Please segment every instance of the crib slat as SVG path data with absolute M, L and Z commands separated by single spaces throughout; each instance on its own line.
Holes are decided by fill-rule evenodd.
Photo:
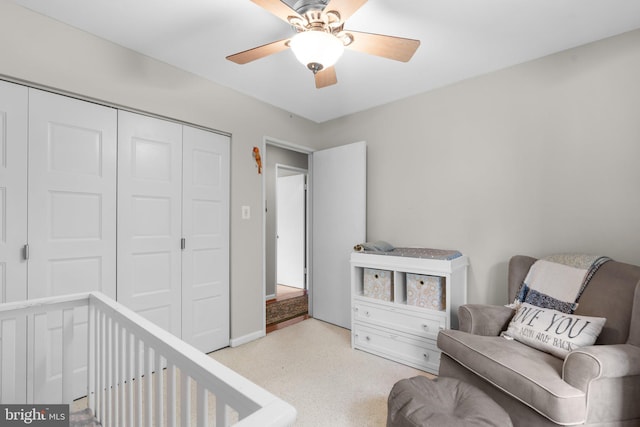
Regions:
M 114 319 L 112 319 L 111 334 L 111 375 L 111 389 L 110 394 L 112 397 L 113 413 L 113 417 L 112 419 L 113 425 L 119 426 L 118 422 L 120 418 L 119 416 L 120 410 L 118 395 L 118 390 L 119 358 L 119 327 L 118 322 Z
M 176 368 L 173 363 L 167 362 L 167 406 L 167 427 L 175 427 L 176 425 Z
M 117 394 L 119 403 L 120 413 L 118 424 L 120 426 L 126 425 L 125 422 L 126 413 L 125 398 L 125 391 L 126 365 L 125 361 L 127 348 L 126 347 L 127 332 L 124 327 L 125 326 L 120 325 L 119 330 L 119 346 L 118 344 L 119 362 Z
M 10 346 L 6 345 L 9 341 L 13 341 L 14 334 L 13 329 L 8 326 L 14 322 L 11 320 L 0 320 L 0 402 L 13 402 L 16 396 L 7 396 L 5 389 L 9 385 L 11 390 L 15 390 L 15 381 L 6 378 L 5 373 L 11 372 L 5 368 L 5 363 L 9 360 L 14 361 L 12 357 L 6 355 L 8 347 Z M 17 362 L 17 357 L 14 362 Z
M 152 350 L 149 346 L 145 344 L 145 387 L 146 409 L 146 423 L 147 427 L 153 427 L 153 383 L 152 378 L 153 358 L 153 354 Z
M 61 377 L 62 387 L 62 398 L 61 403 L 72 401 L 73 395 L 72 390 L 74 373 L 73 364 L 74 349 L 73 348 L 74 326 L 74 308 L 62 310 L 62 373 Z
M 96 379 L 97 379 L 96 390 L 96 418 L 100 421 L 104 423 L 105 393 L 104 392 L 105 385 L 104 380 L 104 314 L 102 310 L 96 309 L 96 353 L 98 360 Z
M 27 319 L 27 363 L 27 383 L 26 404 L 34 404 L 34 370 L 29 368 L 34 366 L 35 352 L 35 315 L 31 313 L 25 316 Z
M 0 320 L 1 333 L 0 344 L 0 402 L 7 404 L 19 404 L 25 402 L 27 390 L 27 384 L 25 380 L 27 373 L 27 355 L 25 354 L 27 343 L 26 333 L 27 323 L 27 316 L 23 315 L 17 315 L 16 317 Z
M 154 391 L 155 397 L 154 401 L 155 403 L 155 412 L 156 420 L 154 424 L 157 426 L 164 426 L 163 415 L 164 410 L 163 399 L 163 371 L 162 369 L 160 351 L 154 351 L 155 357 L 155 387 Z
M 190 379 L 188 375 L 183 371 L 181 371 L 181 395 L 180 399 L 181 411 L 181 426 L 186 427 L 191 427 L 191 402 L 190 383 Z
M 198 384 L 197 389 L 197 427 L 206 427 L 208 419 L 208 398 L 206 389 L 200 384 Z
M 105 421 L 106 427 L 111 427 L 112 423 L 113 409 L 111 386 L 113 361 L 112 360 L 112 354 L 111 350 L 113 345 L 111 332 L 113 325 L 113 319 L 109 317 L 106 318 L 105 341 L 105 347 L 103 351 L 105 355 L 105 385 L 106 403 L 104 415 L 105 415 Z
M 14 341 L 16 334 L 16 325 L 14 319 L 0 320 L 0 402 L 4 402 L 11 403 L 15 402 L 16 376 L 9 374 L 16 368 L 16 364 L 20 359 L 12 354 L 12 348 L 17 349 Z M 9 390 L 14 391 L 13 395 L 9 395 Z M 13 362 L 10 367 L 8 362 Z
M 134 343 L 136 342 L 134 336 L 127 332 L 126 346 L 127 384 L 126 391 L 127 421 L 126 426 L 134 426 L 134 385 L 136 373 L 135 366 L 135 350 Z
M 92 409 L 95 413 L 96 406 L 95 405 L 95 397 L 94 392 L 96 383 L 95 374 L 96 355 L 95 350 L 95 340 L 96 334 L 94 333 L 95 323 L 95 307 L 91 304 L 89 304 L 88 311 L 88 323 L 87 327 L 88 335 L 87 371 L 87 391 L 88 407 Z
M 141 341 L 137 336 L 134 340 L 134 345 L 136 380 L 136 426 L 142 426 L 143 408 L 143 393 L 142 389 L 143 385 L 143 366 L 142 364 L 144 359 L 141 354 L 142 351 L 141 346 Z
M 222 399 L 220 395 L 216 395 L 216 426 L 228 426 L 227 411 L 227 406 L 223 399 Z

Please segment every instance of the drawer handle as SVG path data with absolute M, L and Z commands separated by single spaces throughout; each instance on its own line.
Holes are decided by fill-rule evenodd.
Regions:
M 429 326 L 427 324 L 423 324 L 422 327 L 425 331 L 429 331 Z
M 358 312 L 359 308 L 358 310 L 358 307 L 353 307 L 353 311 L 356 312 Z
M 372 339 L 368 336 L 365 337 L 366 341 L 370 341 Z
M 370 312 L 368 311 L 366 311 L 365 314 L 366 317 L 370 317 Z
M 429 355 L 428 353 L 424 353 L 423 355 L 424 359 L 428 361 L 429 359 Z

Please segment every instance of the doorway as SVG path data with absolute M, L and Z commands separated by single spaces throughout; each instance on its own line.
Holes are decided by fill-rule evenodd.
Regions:
M 311 152 L 267 140 L 265 144 L 264 157 L 265 232 L 265 323 L 267 332 L 274 330 L 274 324 L 288 324 L 293 318 L 305 318 L 308 314 L 310 291 L 307 278 L 308 242 L 308 211 L 307 184 L 309 156 Z

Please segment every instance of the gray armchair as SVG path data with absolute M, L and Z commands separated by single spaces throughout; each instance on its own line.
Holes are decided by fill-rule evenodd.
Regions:
M 587 425 L 592 426 L 640 426 L 640 267 L 610 260 L 600 267 L 582 295 L 576 314 L 607 318 L 606 323 L 594 345 L 572 350 L 564 360 L 513 340 L 506 340 L 498 335 L 506 329 L 515 311 L 507 307 L 472 304 L 461 306 L 459 310 L 459 330 L 442 330 L 438 337 L 438 346 L 442 351 L 439 375 L 443 377 L 454 377 L 476 386 L 488 394 L 509 413 L 515 426 Z M 537 259 L 525 256 L 514 256 L 509 262 L 508 291 L 509 301 L 513 300 L 530 267 Z

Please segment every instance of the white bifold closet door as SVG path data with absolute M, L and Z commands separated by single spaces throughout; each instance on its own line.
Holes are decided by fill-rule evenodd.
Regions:
M 118 227 L 118 300 L 155 323 L 203 351 L 207 352 L 229 345 L 229 178 L 230 142 L 227 136 L 128 112 L 119 112 Z
M 28 218 L 28 299 L 90 291 L 100 291 L 114 299 L 116 295 L 116 181 L 117 117 L 115 109 L 38 90 L 29 89 Z M 36 338 L 29 352 L 34 358 L 35 378 L 44 380 L 34 386 L 34 402 L 52 402 L 60 398 L 60 372 L 62 368 L 62 316 L 41 315 L 35 321 Z M 73 395 L 78 396 L 85 394 L 87 353 L 85 340 L 75 340 L 76 348 L 64 352 L 72 358 L 74 374 Z M 75 329 L 79 336 L 87 336 L 87 307 L 76 309 L 74 315 Z
M 230 144 L 229 137 L 190 127 L 183 126 L 183 235 L 185 242 L 183 253 L 182 286 L 182 339 L 205 353 L 227 346 L 230 338 L 229 311 L 229 219 L 230 175 Z
M 179 337 L 181 333 L 181 254 L 182 220 L 181 215 L 182 157 L 182 125 L 129 112 L 119 111 L 118 162 L 118 301 L 168 331 Z
M 27 176 L 28 92 L 26 87 L 0 81 L 0 302 L 20 301 L 26 299 L 27 285 L 27 263 L 23 255 L 23 248 L 27 241 Z M 26 343 L 25 333 L 16 333 L 16 329 L 21 327 L 26 329 L 26 325 L 14 325 L 12 321 L 6 320 L 1 322 L 0 358 L 2 362 L 4 375 L 0 377 L 0 395 L 4 404 L 23 403 L 26 397 L 26 382 L 18 380 L 26 376 L 26 359 L 25 355 Z M 12 371 L 16 375 L 7 375 Z
M 0 302 L 20 301 L 27 298 L 27 264 L 24 258 L 23 248 L 27 241 L 27 177 L 28 91 L 26 87 L 10 83 L 0 81 L 0 292 Z

